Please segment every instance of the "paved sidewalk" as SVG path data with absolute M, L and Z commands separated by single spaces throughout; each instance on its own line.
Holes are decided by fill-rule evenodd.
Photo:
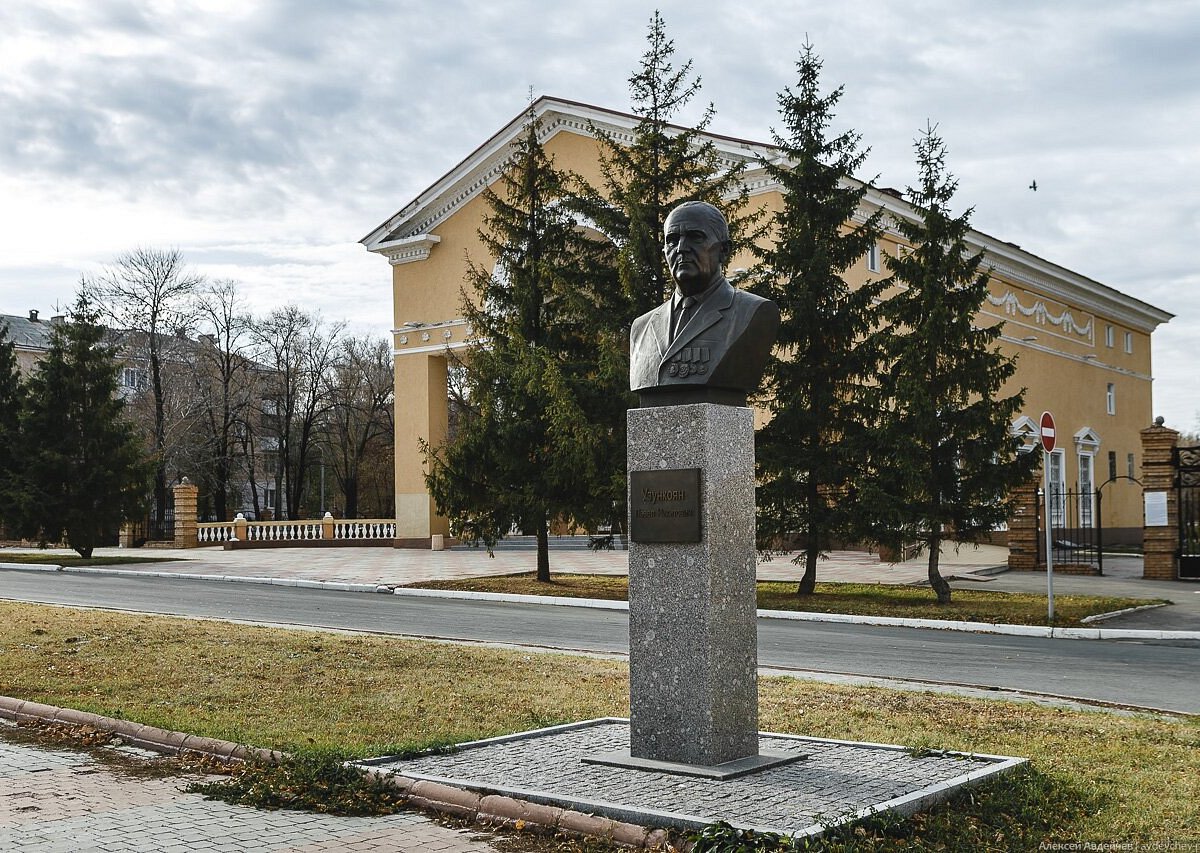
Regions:
M 96 549 L 95 556 L 170 558 L 179 562 L 131 563 L 121 569 L 154 573 L 195 574 L 397 586 L 423 581 L 534 571 L 537 563 L 534 551 L 499 550 L 490 558 L 482 548 L 439 551 L 377 547 L 248 549 L 227 551 L 208 547 L 193 549 Z M 892 564 L 881 562 L 877 555 L 864 552 L 836 551 L 818 564 L 818 577 L 821 581 L 908 584 L 925 582 L 927 574 L 924 559 Z M 628 568 L 628 551 L 587 551 L 557 550 L 550 553 L 551 572 L 626 575 Z M 956 552 L 948 548 L 942 557 L 943 575 L 964 575 L 1005 565 L 1008 550 L 993 546 L 963 547 Z M 758 578 L 765 580 L 799 580 L 804 567 L 790 562 L 794 554 L 784 554 L 758 564 Z M 47 550 L 39 553 L 73 555 L 70 550 Z M 4 564 L 4 555 L 18 549 L 0 549 L 0 564 Z
M 313 853 L 317 851 L 429 853 L 494 853 L 498 849 L 484 839 L 487 833 L 447 828 L 415 812 L 371 818 L 333 817 L 293 811 L 263 811 L 204 799 L 202 795 L 185 793 L 183 787 L 200 776 L 151 778 L 121 770 L 84 752 L 20 744 L 4 738 L 0 729 L 0 850 L 45 853 L 124 853 L 136 851 L 151 853 L 266 853 Z
M 1055 595 L 1084 594 L 1167 600 L 1173 602 L 1171 606 L 1133 612 L 1104 620 L 1102 627 L 1135 630 L 1200 631 L 1200 582 L 1149 580 L 1142 578 L 1142 556 L 1125 556 L 1105 555 L 1103 577 L 1055 573 L 1053 582 Z M 989 577 L 985 589 L 1008 592 L 1025 592 L 1044 595 L 1047 590 L 1046 572 L 1025 572 L 1013 571 Z M 979 588 L 972 577 L 965 577 L 951 585 L 957 588 Z

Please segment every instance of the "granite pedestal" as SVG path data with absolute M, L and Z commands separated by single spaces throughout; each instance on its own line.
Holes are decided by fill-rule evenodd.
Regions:
M 696 509 L 700 515 L 698 541 L 637 541 L 638 519 L 632 519 L 629 555 L 630 690 L 630 766 L 646 766 L 646 761 L 707 767 L 726 765 L 739 769 L 759 765 L 755 574 L 754 441 L 752 412 L 749 408 L 701 403 L 634 409 L 628 411 L 628 465 L 632 490 L 636 485 L 635 473 L 699 469 L 699 505 L 681 489 L 667 489 L 656 495 L 631 495 L 631 513 L 650 505 L 646 513 L 683 515 Z M 680 523 L 681 536 L 687 539 L 686 524 Z

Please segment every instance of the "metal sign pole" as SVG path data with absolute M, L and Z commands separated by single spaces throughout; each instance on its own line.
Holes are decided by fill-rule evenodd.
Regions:
M 1054 621 L 1053 563 L 1052 558 L 1052 525 L 1053 517 L 1051 509 L 1051 497 L 1049 471 L 1051 453 L 1044 451 L 1044 485 L 1046 532 L 1045 536 L 1048 603 L 1048 624 L 1053 627 Z
M 1050 411 L 1044 411 L 1040 419 L 1040 442 L 1044 452 L 1043 463 L 1043 479 L 1044 485 L 1046 530 L 1045 537 L 1048 602 L 1048 624 L 1053 627 L 1054 621 L 1053 573 L 1052 542 L 1052 531 L 1053 519 L 1049 471 L 1051 458 L 1056 446 L 1056 428 L 1054 419 Z

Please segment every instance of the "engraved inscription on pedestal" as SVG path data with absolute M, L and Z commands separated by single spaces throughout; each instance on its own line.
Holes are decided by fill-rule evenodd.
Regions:
M 677 543 L 700 542 L 702 533 L 701 516 L 701 468 L 630 471 L 630 537 L 633 542 L 646 543 Z

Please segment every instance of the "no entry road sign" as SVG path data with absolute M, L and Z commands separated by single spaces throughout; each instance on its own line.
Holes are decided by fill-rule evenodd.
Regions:
M 1042 413 L 1040 421 L 1040 439 L 1045 452 L 1049 453 L 1055 451 L 1056 441 L 1056 434 L 1054 418 L 1050 412 L 1048 411 Z

